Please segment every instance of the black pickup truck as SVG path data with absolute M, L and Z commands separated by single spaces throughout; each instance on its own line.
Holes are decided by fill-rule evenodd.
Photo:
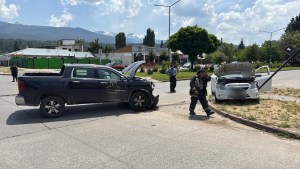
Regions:
M 39 104 L 41 113 L 48 117 L 58 117 L 64 112 L 65 104 L 70 105 L 92 103 L 115 102 L 123 102 L 128 103 L 131 108 L 137 111 L 140 111 L 156 107 L 158 103 L 158 96 L 153 96 L 154 84 L 149 80 L 135 77 L 136 72 L 145 61 L 140 61 L 132 63 L 121 72 L 107 66 L 88 64 L 64 64 L 60 72 L 61 73 L 26 73 L 18 78 L 18 85 L 19 93 L 15 98 L 16 105 L 38 106 Z

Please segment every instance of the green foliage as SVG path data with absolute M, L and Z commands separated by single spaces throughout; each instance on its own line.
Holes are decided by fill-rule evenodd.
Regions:
M 286 33 L 289 32 L 300 31 L 300 13 L 298 16 L 291 18 L 291 19 L 287 26 L 285 31 Z
M 238 50 L 242 50 L 245 49 L 244 42 L 243 43 L 243 39 L 242 37 L 240 44 L 238 46 Z
M 150 62 L 153 63 L 155 59 L 156 55 L 154 51 L 153 53 L 152 49 L 149 53 L 149 56 L 148 57 Z
M 192 65 L 197 59 L 197 55 L 199 54 L 206 53 L 210 53 L 216 50 L 217 49 L 217 45 L 220 44 L 220 43 L 214 35 L 209 35 L 207 31 L 204 29 L 195 25 L 197 26 L 191 26 L 183 27 L 176 33 L 171 36 L 170 39 L 169 44 L 170 42 L 170 47 L 173 51 L 180 50 L 184 53 L 189 55 L 189 60 L 191 61 Z
M 153 74 L 153 70 L 149 68 L 148 70 L 147 68 L 147 73 L 148 75 L 152 75 Z
M 160 54 L 159 59 L 161 62 L 166 61 L 170 60 L 169 59 L 168 54 L 166 51 L 164 51 Z
M 94 42 L 90 42 L 90 45 L 87 50 L 92 53 L 94 53 L 92 54 L 98 53 L 99 49 L 102 49 L 102 47 L 99 43 L 99 39 L 97 37 L 97 40 L 96 38 Z
M 223 62 L 225 61 L 225 54 L 224 53 L 220 51 L 216 51 L 216 52 L 210 54 L 207 56 L 211 57 L 212 62 L 219 65 Z
M 159 72 L 162 74 L 166 74 L 166 72 L 169 66 L 170 62 L 166 61 L 162 61 L 162 66 Z
M 235 48 L 233 44 L 224 43 L 221 45 L 220 52 L 221 52 L 225 55 L 222 56 L 226 57 L 223 59 L 229 62 L 232 62 L 233 60 L 234 55 L 237 53 L 237 49 Z
M 108 53 L 114 50 L 115 49 L 113 45 L 111 45 L 107 44 L 107 46 L 106 44 L 103 50 L 103 53 Z
M 258 45 L 254 44 L 250 46 L 245 49 L 245 54 L 244 52 L 245 57 L 245 61 L 252 62 L 254 62 L 258 60 L 260 56 L 260 51 Z
M 290 56 L 282 49 L 285 49 L 288 45 L 296 48 L 300 48 L 300 40 L 299 42 L 300 36 L 300 31 L 296 31 L 292 32 L 288 32 L 281 36 L 280 40 L 278 44 L 278 48 L 281 56 L 283 56 L 283 59 L 285 60 Z M 289 63 L 292 65 L 299 65 L 300 63 L 300 61 L 294 59 Z
M 178 63 L 179 61 L 179 54 L 175 52 L 172 54 L 172 62 L 174 63 Z
M 148 27 L 145 38 L 143 40 L 143 45 L 153 47 L 155 46 L 155 35 L 154 30 L 152 30 L 149 28 Z
M 193 68 L 193 72 L 197 72 L 201 67 L 198 65 L 197 65 Z
M 122 48 L 126 46 L 126 37 L 124 33 L 125 32 L 122 32 L 118 33 L 115 37 L 115 45 L 116 49 Z
M 18 42 L 16 41 L 14 42 L 14 46 L 13 50 L 16 51 L 20 50 L 19 45 L 18 47 Z

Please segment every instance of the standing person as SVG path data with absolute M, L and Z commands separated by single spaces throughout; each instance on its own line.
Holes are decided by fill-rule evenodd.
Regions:
M 18 67 L 14 64 L 10 67 L 12 78 L 13 76 L 13 81 L 11 82 L 13 82 L 17 81 L 18 71 Z
M 170 92 L 176 92 L 175 88 L 176 86 L 176 81 L 177 81 L 176 79 L 177 71 L 173 64 L 171 64 L 171 69 L 170 67 L 167 71 L 167 75 L 169 75 L 170 87 Z
M 206 88 L 207 86 L 207 82 L 211 80 L 211 79 L 202 67 L 199 71 L 198 69 L 197 75 L 193 76 L 190 82 L 190 91 L 191 99 L 190 108 L 189 106 L 190 115 L 196 115 L 196 113 L 194 111 L 198 100 L 199 100 L 208 117 L 213 114 L 215 113 L 213 112 L 212 112 L 208 105 L 208 102 L 206 98 L 207 92 Z

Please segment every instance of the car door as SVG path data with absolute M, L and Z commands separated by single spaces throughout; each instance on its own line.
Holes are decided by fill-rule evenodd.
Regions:
M 256 80 L 258 84 L 258 88 L 271 76 L 269 67 L 267 66 L 262 66 L 255 70 L 255 82 Z M 258 91 L 260 92 L 271 91 L 272 87 L 272 79 L 271 79 Z
M 99 88 L 99 80 L 97 74 L 96 69 L 92 68 L 74 68 L 72 72 L 72 76 L 69 83 L 70 83 L 70 95 L 72 96 L 72 100 L 77 104 L 82 103 L 92 103 L 101 102 L 101 88 Z
M 99 78 L 101 86 L 102 96 L 104 101 L 113 102 L 122 102 L 126 101 L 127 91 L 127 79 L 119 73 L 111 69 L 103 68 L 99 68 L 97 71 Z

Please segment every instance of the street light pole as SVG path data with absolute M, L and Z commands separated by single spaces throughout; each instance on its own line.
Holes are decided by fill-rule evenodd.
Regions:
M 277 32 L 286 28 L 282 28 L 274 31 L 259 31 L 261 32 L 270 33 L 270 41 L 268 55 L 268 64 L 270 64 L 270 56 L 272 44 L 272 37 L 273 33 Z
M 168 47 L 167 45 L 168 49 L 168 55 L 171 63 L 172 59 L 170 55 L 170 11 L 172 6 L 173 6 L 181 0 L 179 0 L 175 2 L 171 5 L 167 6 L 168 5 L 163 5 L 155 4 L 154 6 L 168 7 L 169 9 L 169 26 L 168 41 Z

